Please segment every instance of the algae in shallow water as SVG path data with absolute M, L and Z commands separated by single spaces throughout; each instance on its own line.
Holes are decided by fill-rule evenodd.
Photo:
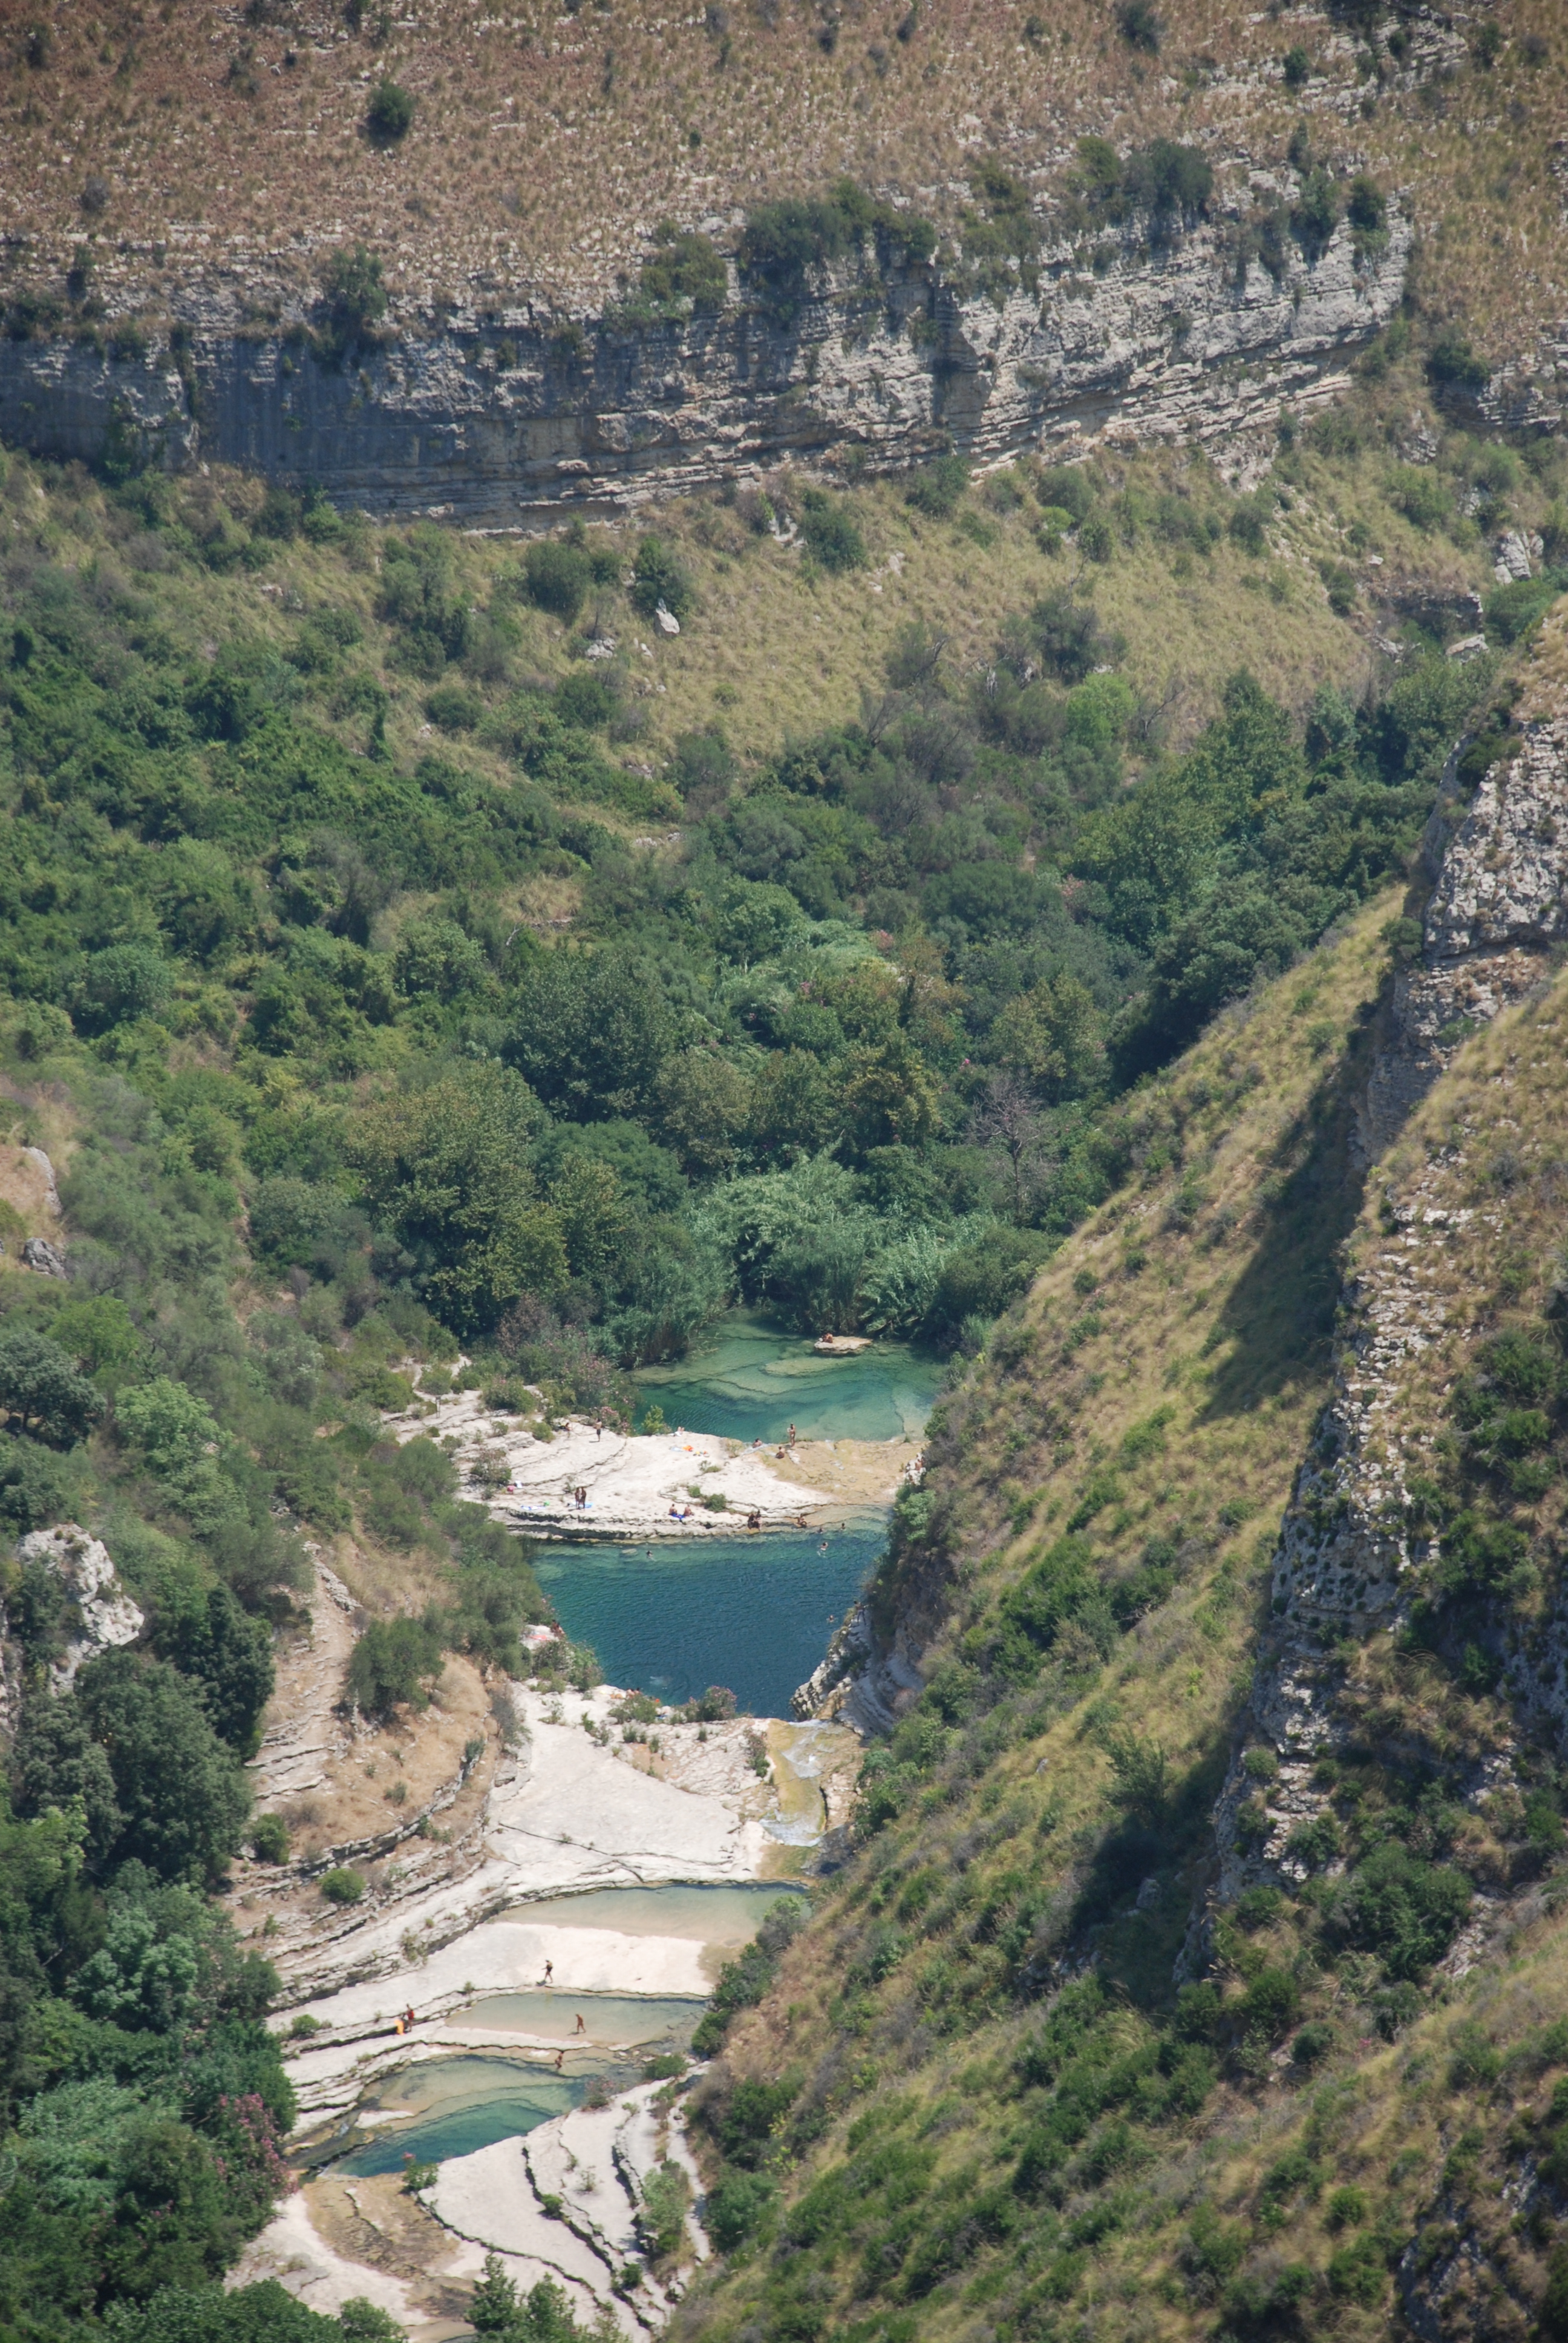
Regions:
M 918 1440 L 943 1381 L 943 1363 L 894 1342 L 879 1342 L 867 1352 L 839 1359 L 817 1356 L 808 1341 L 754 1312 L 736 1310 L 717 1322 L 682 1361 L 638 1372 L 642 1413 L 657 1403 L 667 1423 L 736 1439 L 779 1441 L 793 1422 L 800 1439 Z

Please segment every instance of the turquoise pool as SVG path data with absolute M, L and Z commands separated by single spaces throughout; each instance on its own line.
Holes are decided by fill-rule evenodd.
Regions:
M 645 1546 L 548 1544 L 535 1558 L 539 1579 L 570 1639 L 592 1644 L 608 1682 L 647 1691 L 668 1704 L 682 1703 L 714 1684 L 729 1687 L 743 1710 L 788 1718 L 790 1694 L 818 1667 L 836 1624 L 854 1603 L 885 1542 L 885 1521 L 874 1514 L 859 1523 L 826 1531 L 657 1543 Z
M 638 1371 L 639 1418 L 657 1403 L 668 1424 L 747 1441 L 781 1439 L 792 1421 L 801 1439 L 849 1438 L 875 1441 L 920 1437 L 945 1372 L 942 1363 L 894 1342 L 877 1342 L 869 1351 L 839 1360 L 817 1356 L 809 1341 L 759 1312 L 736 1310 L 707 1330 L 682 1361 Z
M 523 2135 L 581 2102 L 587 2077 L 559 2076 L 504 2057 L 456 2056 L 410 2068 L 388 2079 L 382 2100 L 361 2104 L 357 2121 L 368 2135 L 332 2165 L 337 2173 L 359 2177 L 400 2170 L 407 2156 L 420 2163 L 436 2163 L 471 2153 L 504 2138 Z M 393 2121 L 385 2130 L 376 2130 L 377 2117 L 412 2109 L 412 2120 Z

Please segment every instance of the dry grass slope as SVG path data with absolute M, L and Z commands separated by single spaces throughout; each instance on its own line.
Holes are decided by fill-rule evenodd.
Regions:
M 931 2190 L 1006 2197 L 1020 2137 L 1011 2106 L 1021 2024 L 987 1918 L 1024 1869 L 1057 1882 L 1058 1939 L 1082 1921 L 1114 1787 L 1108 1751 L 1157 1742 L 1168 1759 L 1173 1831 L 1211 1795 L 1246 1686 L 1272 1534 L 1331 1373 L 1337 1268 L 1385 1245 L 1391 1210 L 1473 1211 L 1474 1237 L 1433 1272 L 1448 1330 L 1393 1394 L 1390 1452 L 1428 1450 L 1454 1381 L 1498 1330 L 1538 1319 L 1560 1265 L 1561 1133 L 1568 1098 L 1568 979 L 1559 978 L 1467 1048 L 1372 1180 L 1362 1203 L 1346 1145 L 1392 898 L 1208 1039 L 1142 1104 L 1141 1171 L 1050 1264 L 940 1436 L 966 1496 L 960 1609 L 931 1660 L 940 1664 L 1041 1545 L 1083 1514 L 1111 1579 L 1153 1532 L 1181 1542 L 1182 1583 L 1101 1668 L 1070 1649 L 1010 1723 L 971 1730 L 917 1809 L 886 1829 L 788 1958 L 775 1996 L 731 2035 L 730 2068 L 802 2083 L 824 2137 L 784 2183 L 789 2199 L 879 2124 L 937 2147 Z M 983 2249 L 908 2312 L 854 2321 L 874 2281 L 819 2303 L 834 2332 L 929 2338 L 1055 2333 L 1050 2292 L 1117 2343 L 1211 2332 L 1217 2301 L 1311 2299 L 1337 2337 L 1387 2333 L 1391 2282 L 1426 2333 L 1522 2338 L 1533 2330 L 1558 2223 L 1552 2143 L 1568 2047 L 1568 1942 L 1558 1886 L 1503 1850 L 1517 1825 L 1484 1797 L 1459 1827 L 1459 1855 L 1494 1897 L 1462 1962 L 1394 2043 L 1371 2033 L 1354 1961 L 1320 1976 L 1284 1924 L 1220 1930 L 1218 1976 L 1231 1996 L 1269 1964 L 1292 1962 L 1324 2046 L 1313 2064 L 1264 2057 L 1112 2194 L 1070 2196 L 1062 2213 L 1089 2247 L 1051 2264 L 1030 2293 L 1028 2243 Z M 1510 1715 L 1402 1641 L 1379 1636 L 1348 1663 L 1344 1694 L 1368 1745 L 1452 1761 L 1510 1745 Z M 1168 1984 L 1202 1856 L 1142 1910 L 1102 1913 L 1066 1971 L 1040 1968 L 1040 1991 L 1066 1981 L 1087 1946 L 1126 2010 L 1126 2047 Z M 758 2258 L 690 2306 L 685 2332 L 736 2336 L 765 2277 L 776 2296 L 786 2280 Z M 877 1986 L 847 1991 L 880 1913 L 934 1940 Z M 920 1881 L 945 1887 L 920 1919 Z
M 1000 1946 L 975 1922 L 1022 1867 L 1054 1897 L 1040 1951 L 1040 1990 L 1049 1990 L 1055 1949 L 1097 1890 L 1094 1861 L 1114 1804 L 1108 1745 L 1119 1735 L 1161 1748 L 1176 1811 L 1200 1816 L 1215 1793 L 1246 1682 L 1269 1555 L 1303 1444 L 1331 1381 L 1336 1249 L 1353 1223 L 1358 1184 L 1349 1151 L 1353 1095 L 1364 1071 L 1370 1021 L 1389 964 L 1382 931 L 1401 906 L 1392 895 L 1373 904 L 1293 972 L 1221 1022 L 1163 1081 L 1137 1095 L 1133 1175 L 1046 1268 L 1018 1322 L 1005 1324 L 980 1373 L 950 1401 L 937 1443 L 961 1491 L 960 1606 L 928 1662 L 937 1668 L 1038 1554 L 1071 1523 L 1086 1528 L 1106 1578 L 1123 1576 L 1152 1537 L 1175 1547 L 1180 1579 L 1170 1599 L 1137 1623 L 1107 1664 L 1070 1635 L 1005 1727 L 988 1719 L 967 1735 L 914 1813 L 885 1831 L 849 1885 L 826 1890 L 821 1919 L 790 1954 L 774 1996 L 731 2034 L 729 2064 L 739 2074 L 794 2073 L 827 2121 L 824 2139 L 789 2191 L 841 2154 L 850 2124 L 894 2100 L 915 2107 L 906 2127 L 940 2140 L 937 2186 L 970 2173 L 976 2194 L 1005 2182 L 1019 2143 L 1008 2100 L 1020 2025 Z M 1093 1939 L 1102 1974 L 1138 2008 L 1166 2000 L 1202 1856 L 1138 1915 L 1107 1910 Z M 950 1882 L 941 1908 L 953 1937 L 853 1998 L 842 1988 L 869 1925 L 918 1872 Z M 1092 2275 L 1093 2298 L 1109 2305 L 1141 2290 L 1151 2239 L 1176 2213 L 1164 2171 L 1137 2224 L 1103 2246 Z M 970 2305 L 1015 2290 L 1000 2254 L 920 2303 L 920 2338 L 980 2333 Z M 749 2290 L 745 2272 L 689 2315 L 688 2332 L 737 2333 Z M 1204 2168 L 1214 2139 L 1257 2123 L 1250 2093 L 1214 2102 L 1190 2154 Z M 849 2328 L 852 2295 L 833 2311 Z
M 527 0 L 479 15 L 466 0 L 426 0 L 415 17 L 369 1 L 264 0 L 242 12 L 196 0 L 84 8 L 6 0 L 0 9 L 5 171 L 0 231 L 13 281 L 62 287 L 74 250 L 90 245 L 98 290 L 114 313 L 173 307 L 186 278 L 198 275 L 235 317 L 264 322 L 278 297 L 310 285 L 323 251 L 347 238 L 375 245 L 408 308 L 596 304 L 637 269 L 660 218 L 721 228 L 758 199 L 815 190 L 844 172 L 910 199 L 949 229 L 962 210 L 977 156 L 1000 154 L 1044 203 L 1060 191 L 1078 138 L 1090 131 L 1131 145 L 1161 135 L 1202 144 L 1244 200 L 1247 168 L 1278 166 L 1296 119 L 1310 116 L 1320 150 L 1347 169 L 1363 162 L 1410 193 L 1425 235 L 1421 289 L 1441 315 L 1462 310 L 1494 358 L 1527 352 L 1563 311 L 1554 146 L 1568 126 L 1568 45 L 1553 0 L 1384 22 L 1368 45 L 1336 17 L 1305 6 L 1247 15 L 1219 0 L 1165 0 L 1158 54 L 1121 39 L 1102 0 L 1069 0 L 1049 11 L 947 0 L 877 10 L 857 0 L 721 0 L 673 20 L 642 0 L 568 6 Z M 379 148 L 364 135 L 370 88 L 385 74 L 413 94 L 417 112 L 405 139 Z M 1490 65 L 1473 45 L 1493 21 L 1504 37 Z M 1296 48 L 1308 61 L 1305 83 L 1287 84 L 1282 63 Z

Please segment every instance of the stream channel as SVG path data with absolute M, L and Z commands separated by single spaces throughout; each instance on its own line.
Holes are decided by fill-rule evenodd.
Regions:
M 742 1711 L 788 1719 L 790 1694 L 817 1666 L 835 1625 L 855 1601 L 884 1541 L 886 1515 L 862 1509 L 823 1531 L 637 1545 L 550 1544 L 537 1554 L 538 1574 L 569 1637 L 594 1645 L 607 1680 L 676 1704 L 716 1683 L 732 1689 Z M 441 2162 L 528 2131 L 578 2105 L 599 2077 L 623 2087 L 654 2057 L 685 2050 L 705 2003 L 696 1996 L 533 1991 L 483 1994 L 468 2005 L 464 2021 L 495 2035 L 516 2029 L 536 2046 L 513 2057 L 498 2046 L 412 2065 L 385 2077 L 356 2111 L 337 2170 L 351 2177 L 393 2171 L 406 2161 Z M 681 1363 L 639 1373 L 640 1417 L 658 1405 L 668 1423 L 738 1440 L 781 1441 L 792 1422 L 800 1439 L 904 1440 L 919 1438 L 940 1383 L 940 1365 L 893 1342 L 841 1361 L 817 1358 L 801 1338 L 752 1312 L 733 1312 Z M 769 1906 L 793 1890 L 787 1879 L 769 1885 L 625 1886 L 534 1900 L 507 1916 L 701 1946 L 700 1973 L 709 1979 L 755 1933 Z M 573 2047 L 578 2010 L 589 2016 L 592 2048 Z M 542 2042 L 559 2044 L 559 2072 Z

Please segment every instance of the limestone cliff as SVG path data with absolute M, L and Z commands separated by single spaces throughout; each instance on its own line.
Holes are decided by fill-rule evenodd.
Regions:
M 516 526 L 572 506 L 634 503 L 652 494 L 686 491 L 791 457 L 810 460 L 858 447 L 873 468 L 895 468 L 947 441 L 982 461 L 1024 446 L 1113 436 L 1222 438 L 1332 392 L 1336 362 L 1388 321 L 1402 294 L 1411 242 L 1409 223 L 1392 216 L 1386 250 L 1361 256 L 1346 225 L 1311 262 L 1294 246 L 1275 276 L 1255 260 L 1237 266 L 1231 221 L 1219 220 L 1169 244 L 1141 244 L 1131 234 L 1096 254 L 1095 274 L 1080 274 L 1070 246 L 1044 256 L 1038 291 L 968 297 L 935 266 L 827 273 L 788 327 L 732 292 L 725 308 L 676 323 L 629 326 L 607 314 L 570 327 L 531 307 L 404 319 L 397 336 L 342 365 L 316 357 L 303 316 L 265 330 L 244 327 L 222 289 L 190 286 L 156 341 L 38 339 L 0 343 L 0 437 L 52 455 L 95 461 L 111 445 L 176 468 L 204 459 L 241 465 L 381 514 L 430 512 L 483 528 Z
M 1216 1817 L 1218 1904 L 1227 1905 L 1248 1882 L 1280 1875 L 1301 1881 L 1311 1867 L 1298 1836 L 1331 1803 L 1316 1762 L 1361 1731 L 1366 1704 L 1349 1647 L 1407 1619 L 1442 1543 L 1419 1496 L 1443 1421 L 1442 1402 L 1478 1335 L 1474 1302 L 1492 1257 L 1518 1243 L 1506 1198 L 1523 1170 L 1521 1111 L 1542 1101 L 1509 1093 L 1536 1087 L 1513 1062 L 1474 1076 L 1490 1094 L 1481 1112 L 1472 1091 L 1413 1130 L 1424 1160 L 1372 1168 L 1381 1234 L 1365 1233 L 1342 1296 L 1342 1345 L 1336 1387 L 1301 1470 L 1273 1561 L 1271 1623 Z M 1385 1151 L 1464 1044 L 1550 976 L 1547 953 L 1568 922 L 1568 720 L 1558 711 L 1528 720 L 1514 751 L 1493 765 L 1442 859 L 1427 912 L 1421 960 L 1396 977 L 1388 1036 L 1373 1064 L 1363 1128 L 1375 1149 Z M 1553 1614 L 1526 1628 L 1500 1619 L 1490 1640 L 1517 1706 L 1563 1723 L 1568 1632 Z M 1483 1802 L 1509 1773 L 1505 1753 L 1478 1756 L 1471 1795 Z M 1501 1196 L 1483 1202 L 1489 1165 L 1500 1161 Z M 1462 1939 L 1455 1957 L 1462 1968 L 1475 1950 Z
M 1540 980 L 1546 951 L 1568 932 L 1568 719 L 1552 713 L 1526 722 L 1515 749 L 1491 768 L 1440 863 L 1426 915 L 1420 960 L 1396 977 L 1390 1041 L 1380 1053 L 1369 1082 L 1364 1131 L 1372 1153 L 1387 1144 L 1466 1038 Z M 1429 836 L 1429 852 L 1442 840 L 1441 811 Z

